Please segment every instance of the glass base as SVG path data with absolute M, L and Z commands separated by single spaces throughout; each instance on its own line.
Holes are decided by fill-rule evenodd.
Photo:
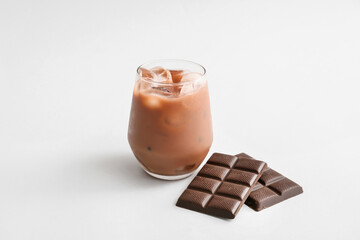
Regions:
M 178 180 L 186 178 L 193 174 L 194 171 L 192 172 L 181 175 L 173 175 L 175 176 L 169 175 L 161 175 L 150 172 L 145 169 L 143 170 L 151 176 L 159 179 L 172 181 L 173 180 Z

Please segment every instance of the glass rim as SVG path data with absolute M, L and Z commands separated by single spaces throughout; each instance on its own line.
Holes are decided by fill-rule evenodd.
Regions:
M 147 61 L 139 66 L 136 71 L 137 77 L 137 79 L 150 83 L 151 83 L 164 86 L 182 86 L 187 84 L 191 84 L 195 82 L 199 81 L 205 78 L 207 73 L 205 67 L 204 67 L 200 64 L 192 61 L 181 59 L 157 59 L 155 60 Z M 142 66 L 153 64 L 158 62 L 160 63 L 163 62 L 184 62 L 195 65 L 200 68 L 202 72 L 198 74 L 202 75 L 200 77 L 190 81 L 175 83 L 165 83 L 159 82 L 152 80 L 149 78 L 143 78 L 140 74 L 140 68 L 144 67 Z

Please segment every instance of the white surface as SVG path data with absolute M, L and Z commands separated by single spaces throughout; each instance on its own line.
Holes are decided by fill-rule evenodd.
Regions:
M 225 235 L 241 239 L 359 239 L 360 205 L 359 149 L 360 133 L 360 2 L 356 0 L 243 1 L 58 1 L 8 1 L 0 0 L 0 240 L 22 239 L 51 240 L 64 239 L 193 239 L 197 237 L 216 239 Z M 192 178 L 174 182 L 160 181 L 147 176 L 133 157 L 127 142 L 127 129 L 132 90 L 136 67 L 146 61 L 160 58 L 176 58 L 192 60 L 202 64 L 208 69 L 214 129 L 214 141 L 211 152 L 237 153 L 242 151 L 268 162 L 270 166 L 302 185 L 304 194 L 258 213 L 244 206 L 234 220 L 227 221 L 175 207 L 175 202 Z

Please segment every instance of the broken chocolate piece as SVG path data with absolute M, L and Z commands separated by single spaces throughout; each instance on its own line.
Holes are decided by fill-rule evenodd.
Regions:
M 272 169 L 271 168 L 267 168 L 262 175 L 253 189 L 246 201 L 245 204 L 257 211 L 260 211 L 281 202 L 285 200 L 303 193 L 303 190 L 301 186 Z M 247 158 L 249 162 L 255 160 L 248 155 L 242 153 L 235 156 L 242 158 Z M 256 164 L 256 162 L 253 163 Z

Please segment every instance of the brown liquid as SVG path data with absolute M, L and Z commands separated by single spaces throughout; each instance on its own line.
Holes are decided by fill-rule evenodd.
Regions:
M 199 166 L 206 156 L 212 143 L 213 136 L 212 131 L 208 89 L 206 82 L 192 93 L 170 97 L 159 95 L 142 90 L 139 86 L 142 80 L 138 80 L 135 86 L 133 95 L 129 126 L 128 139 L 133 152 L 144 168 L 150 172 L 161 175 L 180 175 L 192 172 Z

